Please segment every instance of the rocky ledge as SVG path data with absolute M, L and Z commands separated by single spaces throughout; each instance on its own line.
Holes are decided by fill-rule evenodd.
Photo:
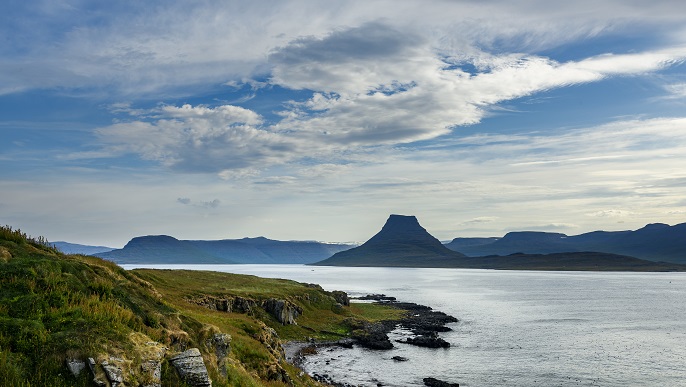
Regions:
M 428 378 L 424 378 L 423 381 L 424 385 L 430 387 L 459 387 L 459 383 L 451 383 L 440 380 L 435 378 L 429 377 Z
M 352 319 L 345 320 L 352 330 L 351 337 L 332 342 L 291 342 L 286 344 L 286 359 L 296 366 L 301 367 L 306 356 L 317 352 L 319 348 L 335 346 L 347 348 L 357 345 L 370 349 L 379 350 L 387 350 L 394 347 L 387 334 L 398 327 L 412 331 L 415 336 L 402 340 L 395 340 L 400 343 L 432 348 L 449 348 L 451 344 L 439 337 L 438 333 L 453 330 L 445 324 L 458 322 L 458 319 L 439 311 L 435 311 L 430 307 L 413 303 L 399 302 L 394 298 L 379 293 L 357 298 L 359 300 L 370 300 L 380 304 L 406 311 L 406 316 L 398 320 L 391 320 L 374 323 Z M 351 385 L 335 381 L 330 375 L 315 373 L 311 375 L 317 381 L 336 387 L 347 387 Z M 460 386 L 456 383 L 450 383 L 429 377 L 423 379 L 424 385 L 434 387 L 449 387 Z M 399 356 L 393 356 L 392 361 L 406 361 L 409 359 Z
M 415 336 L 396 342 L 431 348 L 449 348 L 450 344 L 438 336 L 438 332 L 446 332 L 452 329 L 445 324 L 458 322 L 458 319 L 439 311 L 434 311 L 431 307 L 407 302 L 399 302 L 393 297 L 389 297 L 383 294 L 375 294 L 357 298 L 364 300 L 372 300 L 378 303 L 408 312 L 405 318 L 398 320 L 393 320 L 372 324 L 353 321 L 348 322 L 353 329 L 352 338 L 361 346 L 371 349 L 392 349 L 393 345 L 388 338 L 388 333 L 398 327 L 410 330 Z

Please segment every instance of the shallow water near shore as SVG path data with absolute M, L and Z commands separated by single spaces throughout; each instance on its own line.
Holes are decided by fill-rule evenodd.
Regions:
M 433 377 L 466 386 L 686 386 L 686 278 L 686 273 L 626 273 L 502 271 L 454 269 L 374 268 L 312 267 L 297 265 L 122 265 L 127 269 L 139 267 L 210 270 L 288 279 L 319 284 L 326 290 L 343 290 L 354 296 L 372 293 L 384 293 L 403 301 L 419 303 L 455 316 L 461 321 L 450 325 L 454 331 L 440 334 L 452 347 L 448 349 L 427 349 L 396 343 L 394 350 L 376 351 L 361 349 L 326 348 L 306 359 L 302 367 L 309 373 L 328 374 L 335 380 L 361 386 L 421 386 L 423 377 Z M 405 362 L 393 361 L 393 355 L 408 358 Z

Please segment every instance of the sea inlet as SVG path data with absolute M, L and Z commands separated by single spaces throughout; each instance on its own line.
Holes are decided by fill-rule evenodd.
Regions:
M 449 325 L 453 330 L 439 335 L 451 344 L 450 348 L 430 349 L 395 342 L 395 348 L 385 351 L 362 349 L 328 348 L 306 358 L 303 367 L 307 373 L 328 374 L 334 380 L 360 386 L 423 386 L 422 378 L 433 377 L 466 386 L 686 386 L 686 277 L 686 273 L 656 273 L 503 271 L 468 269 L 369 268 L 315 267 L 296 265 L 148 265 L 152 268 L 210 270 L 288 279 L 319 284 L 326 290 L 343 290 L 354 296 L 383 293 L 403 301 L 427 305 L 456 317 L 461 321 Z M 392 333 L 391 339 L 402 339 L 407 333 L 399 330 Z M 394 355 L 408 360 L 400 362 L 393 360 Z M 143 265 L 123 265 L 127 270 Z

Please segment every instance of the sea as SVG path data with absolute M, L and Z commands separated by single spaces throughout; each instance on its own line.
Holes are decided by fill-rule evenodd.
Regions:
M 319 284 L 326 290 L 343 290 L 354 296 L 376 293 L 395 297 L 400 301 L 419 303 L 454 316 L 460 321 L 449 325 L 453 330 L 439 335 L 452 345 L 446 349 L 430 349 L 395 342 L 395 349 L 384 351 L 362 349 L 326 348 L 306 358 L 302 369 L 310 374 L 326 374 L 334 380 L 356 386 L 424 386 L 423 378 L 432 377 L 462 386 L 686 386 L 686 273 L 573 272 L 503 271 L 471 269 L 314 267 L 299 265 L 122 265 L 127 269 L 138 267 L 209 270 L 287 279 Z M 398 330 L 391 333 L 391 339 L 399 339 L 409 333 Z M 394 356 L 405 357 L 407 361 L 392 360 Z

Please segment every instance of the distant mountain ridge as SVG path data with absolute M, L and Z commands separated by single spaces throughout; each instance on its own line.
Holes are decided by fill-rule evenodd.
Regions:
M 351 266 L 469 268 L 519 270 L 583 270 L 606 271 L 686 271 L 686 265 L 648 261 L 624 255 L 599 252 L 577 251 L 545 254 L 523 253 L 504 255 L 491 255 L 475 257 L 469 257 L 456 251 L 452 252 L 424 229 L 414 216 L 391 215 L 386 222 L 381 231 L 359 247 L 337 253 L 330 258 L 314 264 L 325 266 Z M 525 248 L 535 241 L 543 249 L 557 247 L 558 241 L 567 238 L 564 234 L 530 232 L 512 233 L 501 239 L 489 238 L 475 239 L 462 243 L 462 247 L 483 247 L 491 245 L 499 246 L 504 239 L 508 248 Z
M 281 241 L 268 239 L 263 237 L 252 238 L 217 240 L 179 240 L 170 236 L 162 235 L 135 237 L 124 248 L 95 254 L 94 255 L 122 264 L 144 263 L 149 264 L 235 264 L 304 264 L 316 262 L 329 257 L 335 253 L 352 247 L 354 245 L 326 243 L 307 241 Z
M 682 264 L 686 264 L 686 222 L 672 226 L 660 223 L 653 223 L 634 231 L 596 231 L 573 236 L 569 236 L 559 233 L 535 232 L 511 232 L 500 238 L 468 238 L 470 243 L 465 243 L 462 238 L 456 238 L 451 242 L 446 244 L 447 247 L 470 256 L 499 255 L 507 255 L 515 253 L 542 254 L 590 251 L 632 256 L 645 260 L 670 262 Z
M 65 254 L 74 254 L 91 255 L 108 251 L 115 250 L 115 248 L 103 246 L 95 246 L 72 243 L 67 242 L 63 241 L 58 241 L 49 243 Z

